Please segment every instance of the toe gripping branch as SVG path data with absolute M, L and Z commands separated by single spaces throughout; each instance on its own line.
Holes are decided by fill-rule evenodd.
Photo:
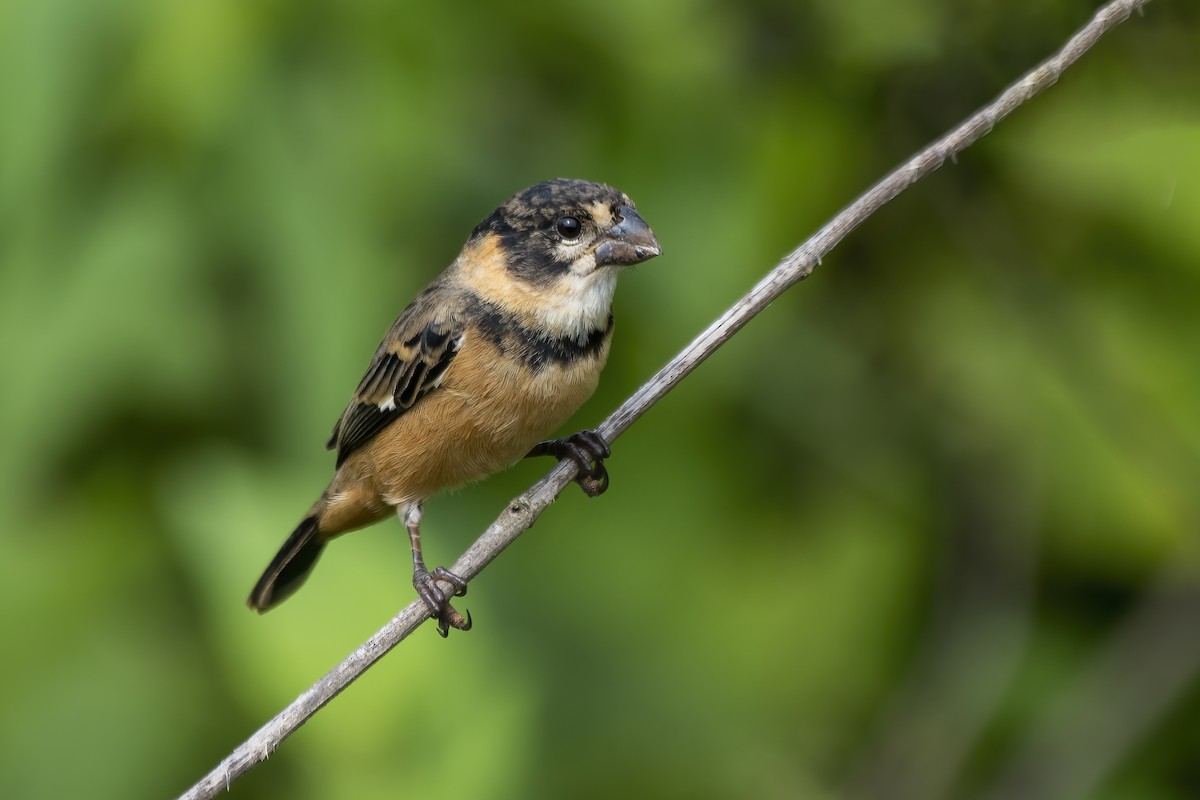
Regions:
M 568 436 L 539 443 L 525 457 L 552 456 L 560 460 L 570 459 L 577 465 L 578 471 L 575 481 L 588 496 L 595 497 L 606 491 L 609 485 L 609 475 L 602 461 L 611 455 L 611 450 L 607 442 L 597 431 L 585 430 Z
M 422 599 L 438 622 L 438 632 L 443 638 L 447 637 L 450 628 L 468 632 L 473 627 L 469 609 L 465 618 L 450 604 L 450 600 L 437 585 L 436 581 L 441 580 L 451 583 L 455 589 L 452 596 L 459 597 L 466 595 L 467 583 L 463 579 L 440 565 L 432 571 L 422 570 L 414 572 L 413 584 Z
M 438 620 L 438 633 L 445 638 L 450 628 L 465 631 L 470 630 L 472 622 L 469 610 L 464 618 L 450 603 L 451 597 L 447 596 L 437 584 L 440 579 L 454 586 L 453 597 L 460 597 L 466 594 L 467 582 L 442 566 L 430 571 L 426 568 L 421 553 L 419 525 L 422 507 L 418 504 L 407 511 L 404 518 L 409 532 L 414 564 L 413 585 L 431 613 Z M 552 456 L 560 460 L 571 459 L 579 469 L 575 480 L 586 494 L 593 497 L 602 494 L 609 487 L 609 476 L 602 461 L 611 455 L 611 449 L 603 437 L 595 431 L 586 430 L 568 436 L 539 443 L 525 457 Z
M 436 583 L 439 579 L 453 586 L 452 596 L 457 597 L 465 596 L 467 589 L 467 581 L 444 567 L 439 566 L 431 572 L 426 568 L 421 549 L 420 524 L 424 504 L 418 502 L 406 505 L 402 517 L 409 534 L 413 564 L 412 583 L 431 614 L 438 622 L 438 632 L 445 639 L 451 627 L 464 631 L 470 630 L 472 623 L 469 610 L 465 619 L 450 603 L 450 599 Z

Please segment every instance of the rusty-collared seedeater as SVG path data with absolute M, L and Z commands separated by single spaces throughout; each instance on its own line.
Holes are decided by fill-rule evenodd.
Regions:
M 602 460 L 609 455 L 608 445 L 596 432 L 584 431 L 558 440 L 540 441 L 564 423 L 594 391 L 608 354 L 613 330 L 612 301 L 619 269 L 662 254 L 657 240 L 628 197 L 612 187 L 587 181 L 558 179 L 531 186 L 508 199 L 474 229 L 457 258 L 400 314 L 379 346 L 350 403 L 334 427 L 326 447 L 337 450 L 336 471 L 330 483 L 271 562 L 249 596 L 248 605 L 261 613 L 281 602 L 302 584 L 329 539 L 397 514 L 408 529 L 413 559 L 413 584 L 446 635 L 449 627 L 469 629 L 471 619 L 461 617 L 435 582 L 440 578 L 464 594 L 466 582 L 441 566 L 429 572 L 422 559 L 419 526 L 425 500 L 440 491 L 489 476 L 525 456 L 544 455 L 573 459 L 579 466 L 579 483 L 590 494 L 602 493 L 609 479 Z

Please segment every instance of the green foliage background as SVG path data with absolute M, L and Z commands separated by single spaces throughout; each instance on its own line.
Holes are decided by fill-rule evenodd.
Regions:
M 513 191 L 554 175 L 606 180 L 632 195 L 662 241 L 666 255 L 622 278 L 615 349 L 601 388 L 575 422 L 594 425 L 783 255 L 887 170 L 1001 90 L 1089 18 L 1095 2 L 1041 1 L 474 3 L 8 0 L 0 9 L 0 608 L 3 638 L 0 767 L 6 797 L 166 797 L 184 789 L 411 599 L 406 539 L 395 522 L 338 541 L 302 593 L 261 619 L 242 606 L 251 584 L 332 470 L 322 442 L 392 318 L 453 256 L 473 225 Z M 1051 90 L 855 232 L 810 279 L 768 310 L 617 442 L 609 495 L 590 502 L 573 489 L 470 589 L 476 630 L 443 641 L 425 627 L 233 788 L 234 797 L 1015 797 L 1192 798 L 1200 795 L 1200 633 L 1200 360 L 1200 78 L 1195 5 L 1157 1 L 1105 40 Z M 528 463 L 428 505 L 425 531 L 430 562 L 447 563 L 548 464 Z

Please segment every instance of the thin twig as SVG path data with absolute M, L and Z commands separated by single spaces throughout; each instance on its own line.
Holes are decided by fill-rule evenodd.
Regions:
M 807 277 L 833 247 L 881 207 L 987 133 L 1016 108 L 1057 81 L 1062 72 L 1092 47 L 1102 36 L 1150 0 L 1114 0 L 1102 7 L 1085 27 L 1075 34 L 1057 54 L 1045 61 L 947 135 L 930 145 L 868 190 L 807 241 L 787 255 L 770 273 L 601 423 L 597 429 L 610 443 L 752 318 L 794 284 Z M 273 752 L 282 741 L 430 616 L 422 601 L 416 599 L 371 638 L 259 730 L 184 795 L 183 800 L 211 798 Z M 468 582 L 533 523 L 573 478 L 577 469 L 571 461 L 563 461 L 525 493 L 516 498 L 451 568 Z M 443 582 L 442 589 L 452 593 L 453 587 Z

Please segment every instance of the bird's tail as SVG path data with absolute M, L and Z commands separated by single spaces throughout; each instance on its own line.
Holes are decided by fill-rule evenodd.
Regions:
M 257 582 L 248 599 L 247 603 L 250 608 L 262 613 L 279 604 L 300 587 L 315 564 L 324 546 L 324 542 L 317 537 L 319 531 L 317 515 L 311 514 L 302 521 L 285 542 Z

